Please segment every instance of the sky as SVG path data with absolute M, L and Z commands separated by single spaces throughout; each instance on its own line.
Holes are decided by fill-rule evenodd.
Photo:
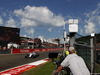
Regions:
M 63 31 L 65 25 L 65 31 L 69 34 L 68 26 L 69 26 L 68 20 L 71 19 L 78 19 L 79 23 L 78 24 L 78 34 L 83 35 L 90 35 L 90 33 L 94 31 L 96 33 L 100 33 L 100 0 L 0 0 L 0 26 L 9 27 L 20 28 L 20 36 L 29 37 L 34 38 L 41 37 L 45 39 L 50 39 L 48 40 L 55 38 L 60 38 L 62 41 L 63 37 Z

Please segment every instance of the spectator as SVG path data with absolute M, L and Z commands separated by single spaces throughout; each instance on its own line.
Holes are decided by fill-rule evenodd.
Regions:
M 5 45 L 3 48 L 3 50 L 6 50 L 7 49 Z
M 0 49 L 1 51 L 1 47 L 0 45 Z
M 74 47 L 70 47 L 69 50 L 69 55 L 63 60 L 61 64 L 53 74 L 54 75 L 58 73 L 63 67 L 69 67 L 73 75 L 90 75 L 90 73 L 84 61 L 81 57 L 76 54 L 75 55 L 75 51 Z

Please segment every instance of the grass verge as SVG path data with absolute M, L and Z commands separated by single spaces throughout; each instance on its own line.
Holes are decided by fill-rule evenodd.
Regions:
M 53 65 L 51 60 L 50 62 L 44 63 L 44 64 L 33 68 L 21 74 L 22 75 L 51 75 L 56 66 L 57 65 Z
M 96 73 L 100 73 L 100 64 L 97 64 L 96 62 Z

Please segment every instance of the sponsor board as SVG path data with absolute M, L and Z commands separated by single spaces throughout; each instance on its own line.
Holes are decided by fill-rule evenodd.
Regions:
M 28 50 L 20 50 L 20 53 L 28 53 L 30 51 Z
M 96 48 L 96 50 L 100 50 L 100 48 Z
M 38 52 L 41 50 L 37 49 L 33 51 Z
M 50 49 L 12 49 L 12 54 L 23 53 L 30 53 L 34 51 L 39 52 L 48 51 L 59 50 L 63 50 L 63 48 L 52 48 Z
M 46 49 L 42 49 L 42 51 L 46 51 Z
M 1 72 L 0 71 L 0 75 L 18 75 L 30 69 L 40 65 L 46 62 L 49 62 L 51 60 L 47 59 L 42 59 L 44 60 L 40 60 L 35 62 L 29 63 L 25 65 L 24 65 L 14 68 Z

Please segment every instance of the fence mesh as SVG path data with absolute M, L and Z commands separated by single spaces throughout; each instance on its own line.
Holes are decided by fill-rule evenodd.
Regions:
M 78 34 L 76 34 L 75 37 L 76 39 L 75 46 L 77 54 L 83 58 L 89 69 L 90 71 L 91 69 L 91 54 L 90 41 L 89 37 L 85 37 Z
M 90 36 L 87 36 L 85 37 L 78 34 L 76 34 L 75 37 L 76 38 L 75 45 L 76 50 L 78 55 L 82 57 L 87 65 L 90 71 L 91 71 L 91 53 L 90 40 L 91 39 Z M 92 75 L 100 75 L 100 50 L 96 50 L 96 59 L 95 63 L 96 61 L 95 68 L 96 69 L 95 72 L 96 70 L 95 74 Z M 99 43 L 97 42 L 100 41 L 99 39 L 96 39 L 96 43 Z M 100 49 L 100 44 L 99 47 L 98 49 Z M 97 41 L 97 40 L 98 40 L 99 41 Z
M 90 47 L 89 46 L 85 46 L 80 44 L 76 44 L 75 46 L 77 54 L 83 58 L 89 69 L 91 69 L 91 53 L 90 55 L 91 51 L 90 53 Z

